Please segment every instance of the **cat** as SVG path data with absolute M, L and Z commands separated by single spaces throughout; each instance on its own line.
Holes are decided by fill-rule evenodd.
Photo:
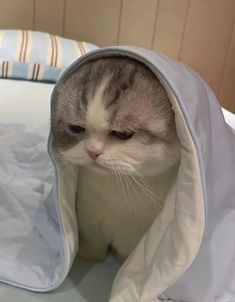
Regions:
M 174 114 L 168 95 L 160 82 L 150 69 L 136 60 L 117 56 L 89 61 L 80 66 L 78 70 L 63 83 L 59 89 L 57 102 L 52 117 L 52 129 L 55 145 L 55 154 L 65 162 L 67 161 L 80 166 L 79 171 L 77 201 L 77 211 L 79 230 L 79 255 L 88 259 L 99 261 L 105 259 L 109 247 L 115 250 L 118 256 L 125 260 L 148 229 L 163 207 L 167 192 L 173 180 L 172 176 L 180 159 L 180 149 L 174 119 Z

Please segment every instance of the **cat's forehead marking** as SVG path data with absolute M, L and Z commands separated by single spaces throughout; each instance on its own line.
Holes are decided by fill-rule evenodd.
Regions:
M 103 130 L 108 129 L 108 113 L 105 105 L 104 98 L 104 94 L 105 90 L 109 83 L 109 78 L 106 78 L 102 80 L 102 82 L 97 87 L 93 96 L 88 105 L 86 118 L 87 126 L 88 127 L 93 130 Z

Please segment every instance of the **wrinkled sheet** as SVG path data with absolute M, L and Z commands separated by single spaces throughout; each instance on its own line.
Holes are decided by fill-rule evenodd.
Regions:
M 61 273 L 65 262 L 58 220 L 55 210 L 53 191 L 54 181 L 54 170 L 47 151 L 47 141 L 49 132 L 50 96 L 54 85 L 10 80 L 0 80 L 0 280 L 21 287 L 32 287 L 43 291 L 57 286 L 56 281 L 60 282 L 62 278 Z M 108 300 L 112 283 L 119 266 L 111 257 L 102 263 L 93 263 L 80 259 L 76 261 L 68 278 L 58 290 L 51 293 L 43 294 L 43 300 L 48 301 L 93 301 L 95 296 L 97 302 L 103 302 Z M 19 300 L 41 301 L 41 295 L 24 291 L 19 292 L 17 289 L 0 284 L 0 300 L 14 301 Z
M 55 284 L 62 271 L 64 263 L 63 247 L 56 209 L 54 194 L 54 186 L 55 178 L 52 164 L 47 151 L 47 141 L 49 130 L 49 100 L 53 86 L 49 85 L 15 81 L 1 80 L 0 84 L 1 98 L 0 103 L 1 107 L 0 120 L 0 268 L 0 279 L 11 283 L 36 288 L 49 288 Z

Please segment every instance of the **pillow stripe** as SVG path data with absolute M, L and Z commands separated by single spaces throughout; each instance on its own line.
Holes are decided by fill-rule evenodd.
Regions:
M 32 73 L 31 80 L 35 80 L 34 79 L 35 72 L 36 64 L 33 64 L 33 68 Z
M 53 35 L 54 42 L 55 48 L 55 56 L 54 67 L 57 66 L 58 54 L 58 47 L 57 43 L 56 36 Z
M 23 30 L 22 34 L 22 38 L 20 52 L 20 56 L 19 61 L 22 62 L 24 61 L 24 55 L 26 40 L 27 39 L 26 36 L 27 35 L 25 30 L 24 32 Z
M 86 52 L 81 42 L 77 42 L 78 47 L 81 54 L 82 55 L 86 53 Z
M 1 77 L 5 78 L 4 77 L 4 74 L 5 62 L 3 62 L 1 70 Z
M 1 43 L 3 38 L 4 32 L 2 31 L 0 31 L 0 45 Z
M 52 36 L 53 35 L 50 35 L 51 47 L 51 60 L 50 65 L 53 66 L 54 64 L 54 51 L 55 53 L 54 48 L 54 42 Z
M 23 54 L 23 59 L 24 63 L 26 60 L 26 56 L 28 48 L 28 38 L 29 40 L 28 35 L 28 33 L 29 32 L 25 31 L 25 46 Z
M 6 68 L 5 77 L 7 78 L 8 77 L 9 63 L 10 62 L 6 62 Z
M 69 65 L 82 55 L 92 50 L 97 48 L 97 46 L 84 42 L 80 42 L 64 38 L 51 34 L 47 33 L 23 30 L 0 30 L 0 78 L 8 78 L 28 80 L 48 82 L 56 82 L 58 78 Z
M 20 44 L 19 61 L 21 62 L 22 60 L 22 54 L 24 42 L 24 31 L 22 31 L 21 35 L 22 33 L 22 36 Z
M 35 78 L 36 81 L 38 79 L 40 68 L 40 64 L 37 64 L 37 68 Z

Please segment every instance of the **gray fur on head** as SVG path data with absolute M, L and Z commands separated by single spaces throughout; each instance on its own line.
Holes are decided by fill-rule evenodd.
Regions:
M 95 169 L 101 169 L 113 170 L 115 162 L 124 174 L 135 170 L 144 174 L 151 174 L 161 172 L 173 165 L 179 158 L 179 149 L 174 120 L 174 114 L 167 93 L 157 78 L 147 67 L 133 59 L 121 57 L 112 57 L 86 62 L 58 88 L 58 98 L 56 108 L 52 115 L 52 128 L 55 144 L 60 152 L 69 160 L 80 165 L 90 166 Z M 125 131 L 135 133 L 130 139 L 122 140 L 111 134 Z M 95 161 L 90 159 L 85 150 L 90 149 L 101 154 Z M 68 125 L 77 125 L 86 130 L 76 134 L 71 131 Z

